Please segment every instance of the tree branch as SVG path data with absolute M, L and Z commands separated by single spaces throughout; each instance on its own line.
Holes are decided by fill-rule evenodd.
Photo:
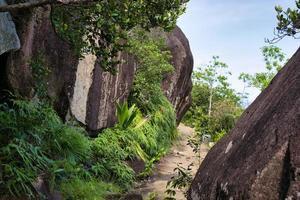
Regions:
M 70 4 L 75 4 L 91 2 L 96 1 L 98 0 L 37 0 L 35 1 L 30 1 L 22 3 L 5 5 L 0 5 L 0 12 L 14 11 L 22 9 L 28 9 L 45 5 L 50 4 L 61 4 L 65 5 Z

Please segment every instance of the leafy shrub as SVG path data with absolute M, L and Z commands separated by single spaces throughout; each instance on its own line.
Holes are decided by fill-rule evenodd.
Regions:
M 131 0 L 129 1 L 100 1 L 89 4 L 76 6 L 59 6 L 53 7 L 52 21 L 56 30 L 61 37 L 69 41 L 76 53 L 82 55 L 85 53 L 93 53 L 102 58 L 101 61 L 101 66 L 104 70 L 114 72 L 116 71 L 115 66 L 118 62 L 112 58 L 116 57 L 118 52 L 123 51 L 127 45 L 127 41 L 133 28 L 139 26 L 146 30 L 155 27 L 161 27 L 167 30 L 172 30 L 176 24 L 176 20 L 184 11 L 187 0 L 161 0 L 135 1 Z M 101 37 L 101 40 L 96 39 Z
M 182 190 L 186 197 L 186 194 L 187 190 L 191 183 L 193 179 L 192 174 L 192 168 L 191 168 L 193 164 L 191 164 L 186 168 L 185 168 L 179 165 L 178 164 L 176 168 L 174 168 L 175 175 L 171 177 L 171 178 L 168 182 L 166 188 L 167 188 L 165 192 L 168 196 L 164 199 L 167 200 L 176 200 L 175 196 L 176 196 L 176 189 Z
M 174 69 L 170 62 L 171 58 L 171 54 L 169 50 L 166 50 L 166 43 L 164 39 L 157 36 L 155 38 L 149 34 L 138 29 L 136 29 L 131 38 L 129 42 L 130 46 L 131 47 L 127 50 L 136 57 L 138 62 L 138 66 L 134 81 L 133 86 L 129 100 L 130 104 L 136 104 L 141 110 L 144 114 L 154 111 L 158 107 L 151 108 L 152 105 L 161 105 L 161 84 L 163 79 L 163 75 L 172 72 Z
M 229 98 L 221 94 L 225 91 L 217 90 L 214 98 L 214 102 L 212 107 L 211 116 L 208 115 L 208 107 L 209 103 L 207 98 L 209 93 L 208 88 L 205 84 L 197 84 L 193 86 L 192 95 L 193 102 L 191 107 L 184 117 L 183 122 L 195 128 L 197 135 L 197 141 L 199 141 L 203 134 L 211 135 L 215 142 L 221 138 L 218 137 L 226 134 L 219 134 L 222 132 L 228 133 L 234 126 L 237 120 L 243 111 L 243 108 L 239 104 L 239 102 L 235 100 L 237 97 Z
M 129 152 L 134 150 L 127 146 L 129 138 L 127 138 L 128 135 L 126 130 L 114 129 L 107 129 L 92 142 L 93 160 L 94 164 L 92 170 L 96 177 L 102 180 L 108 181 L 112 181 L 124 188 L 129 188 L 135 179 L 133 170 L 124 162 L 129 156 Z

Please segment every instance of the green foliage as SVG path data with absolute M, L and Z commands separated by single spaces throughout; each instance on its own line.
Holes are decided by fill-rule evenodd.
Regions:
M 136 57 L 138 62 L 138 66 L 134 81 L 133 86 L 129 100 L 131 103 L 135 103 L 144 113 L 151 112 L 157 109 L 156 105 L 160 105 L 162 97 L 161 84 L 163 79 L 163 75 L 172 72 L 175 68 L 170 64 L 171 56 L 170 51 L 166 50 L 165 41 L 157 36 L 154 38 L 150 35 L 141 30 L 137 29 L 133 34 L 129 42 L 130 46 L 127 50 Z
M 287 36 L 291 36 L 298 39 L 297 35 L 300 31 L 300 1 L 296 0 L 295 2 L 296 4 L 296 8 L 292 9 L 293 8 L 288 8 L 285 10 L 279 5 L 276 6 L 275 9 L 277 13 L 277 20 L 278 20 L 276 28 L 274 31 L 275 36 L 272 40 L 267 39 L 266 41 L 270 43 L 275 43 Z
M 134 171 L 127 165 L 127 161 L 135 158 L 139 158 L 145 161 L 148 167 L 148 173 L 153 164 L 165 153 L 165 149 L 171 144 L 171 140 L 175 137 L 175 131 L 176 127 L 174 110 L 167 100 L 163 99 L 155 112 L 146 120 L 138 110 L 130 126 L 125 127 L 118 125 L 114 128 L 104 130 L 97 138 L 92 140 L 85 136 L 85 130 L 62 123 L 60 119 L 52 109 L 44 104 L 24 101 L 14 101 L 12 105 L 2 104 L 0 107 L 1 140 L 0 149 L 0 175 L 1 179 L 0 184 L 0 192 L 5 191 L 4 195 L 9 196 L 13 195 L 20 196 L 26 195 L 30 198 L 40 195 L 35 191 L 33 184 L 42 173 L 45 179 L 49 181 L 51 188 L 61 189 L 61 190 L 66 199 L 105 199 L 105 195 L 111 190 L 102 181 L 109 182 L 118 185 L 124 190 L 130 189 L 135 179 Z
M 156 162 L 165 154 L 166 150 L 171 144 L 176 135 L 176 120 L 174 110 L 168 101 L 163 96 L 161 104 L 156 104 L 157 108 L 146 120 L 139 111 L 131 125 L 124 129 L 119 124 L 114 128 L 104 130 L 92 143 L 93 161 L 92 173 L 99 179 L 115 183 L 121 187 L 126 189 L 130 188 L 135 179 L 135 175 L 133 171 L 126 163 L 127 160 L 138 158 L 142 160 L 146 163 L 146 170 L 138 177 L 144 177 L 150 174 L 154 163 Z
M 175 175 L 171 177 L 171 178 L 168 182 L 166 188 L 168 189 L 164 192 L 168 195 L 165 199 L 166 200 L 175 200 L 176 193 L 175 189 L 178 189 L 183 191 L 186 196 L 186 192 L 191 183 L 193 179 L 191 170 L 193 169 L 191 168 L 193 165 L 194 164 L 190 164 L 187 168 L 185 168 L 179 165 L 174 169 Z
M 169 64 L 170 52 L 163 50 L 165 46 L 162 40 L 156 41 L 146 34 L 140 32 L 134 34 L 130 42 L 134 48 L 139 48 L 139 52 L 128 49 L 138 58 L 139 66 L 134 82 L 134 88 L 131 94 L 129 106 L 125 103 L 117 105 L 117 115 L 119 122 L 115 127 L 103 130 L 96 139 L 88 138 L 84 130 L 71 124 L 64 124 L 55 112 L 44 100 L 31 102 L 27 101 L 14 101 L 8 104 L 0 104 L 0 190 L 5 196 L 26 196 L 31 199 L 40 197 L 33 185 L 39 176 L 43 176 L 52 189 L 60 190 L 66 199 L 105 199 L 108 193 L 115 190 L 108 183 L 119 186 L 124 191 L 129 189 L 136 178 L 134 171 L 126 163 L 131 159 L 142 159 L 146 164 L 145 172 L 140 177 L 149 175 L 153 166 L 167 150 L 176 136 L 176 118 L 174 109 L 163 93 L 160 87 L 163 75 L 171 71 L 173 67 Z M 41 56 L 31 62 L 32 68 L 36 82 L 43 81 L 48 72 Z
M 77 200 L 105 200 L 110 195 L 120 192 L 120 189 L 111 184 L 106 183 L 93 180 L 88 181 L 79 179 L 77 178 L 78 179 L 73 179 L 62 183 L 61 186 L 61 192 L 64 198 L 64 199 Z
M 42 53 L 38 53 L 37 56 L 31 59 L 30 64 L 32 71 L 33 78 L 34 82 L 35 93 L 39 98 L 44 100 L 46 99 L 48 95 L 47 90 L 47 82 L 45 81 L 47 78 L 50 72 L 50 70 L 46 64 Z
M 237 119 L 241 114 L 243 109 L 241 108 L 240 101 L 240 97 L 230 86 L 228 82 L 228 76 L 232 74 L 227 71 L 227 65 L 219 60 L 219 57 L 213 57 L 213 60 L 202 68 L 198 69 L 193 75 L 192 104 L 191 108 L 189 109 L 184 118 L 184 123 L 196 128 L 197 135 L 195 139 L 191 140 L 191 142 L 196 149 L 203 135 L 211 135 L 213 139 L 216 138 L 214 141 L 220 138 L 219 136 L 225 135 L 220 133 L 229 132 L 233 127 Z
M 221 98 L 232 98 L 230 99 L 236 98 L 233 100 L 237 101 L 239 100 L 233 89 L 229 88 L 228 77 L 231 73 L 225 70 L 229 67 L 224 63 L 220 61 L 218 56 L 213 56 L 212 60 L 209 64 L 204 66 L 193 73 L 193 82 L 196 84 L 203 84 L 207 86 L 208 86 L 209 91 L 208 100 L 208 115 L 210 118 L 212 109 L 213 99 L 218 91 L 218 95 L 222 95 L 223 97 Z
M 271 46 L 264 46 L 262 49 L 262 53 L 264 58 L 266 70 L 266 72 L 261 72 L 253 74 L 253 75 L 245 73 L 241 73 L 238 79 L 243 80 L 244 84 L 245 83 L 250 87 L 254 87 L 260 89 L 261 91 L 265 89 L 270 83 L 271 81 L 278 72 L 283 66 L 286 62 L 285 54 L 284 54 L 280 48 L 273 45 L 269 45 Z
M 158 197 L 158 193 L 156 192 L 152 192 L 148 194 L 145 200 L 156 200 Z
M 161 27 L 167 30 L 171 30 L 176 24 L 176 20 L 185 11 L 185 5 L 189 0 L 160 0 L 138 1 L 131 0 L 121 1 L 107 0 L 109 1 L 102 1 L 90 2 L 87 4 L 82 4 L 70 6 L 59 6 L 54 8 L 52 18 L 55 27 L 57 31 L 62 37 L 70 42 L 78 54 L 82 55 L 84 53 L 92 53 L 102 58 L 101 61 L 101 67 L 105 70 L 115 72 L 114 66 L 118 63 L 114 58 L 118 52 L 123 50 L 128 45 L 123 41 L 127 41 L 130 30 L 138 26 L 148 30 L 153 27 Z
M 130 134 L 127 130 L 113 129 L 107 129 L 92 142 L 93 160 L 94 164 L 92 169 L 94 176 L 102 180 L 108 181 L 112 181 L 121 186 L 122 188 L 127 189 L 131 186 L 135 178 L 133 170 L 128 166 L 125 162 L 129 157 L 135 155 L 136 151 L 135 146 L 130 146 Z
M 155 39 L 150 35 L 140 30 L 136 30 L 133 34 L 130 42 L 131 46 L 128 51 L 137 57 L 138 63 L 138 68 L 135 77 L 132 90 L 129 99 L 130 103 L 138 106 L 147 117 L 149 122 L 140 129 L 148 135 L 152 135 L 160 143 L 155 149 L 153 144 L 149 146 L 153 146 L 146 151 L 153 156 L 163 147 L 168 147 L 167 143 L 175 137 L 176 121 L 174 109 L 162 92 L 161 85 L 164 75 L 173 71 L 173 67 L 170 63 L 171 56 L 169 51 L 166 50 L 165 41 L 162 39 Z M 154 149 L 154 153 L 150 151 Z
M 217 142 L 223 137 L 226 135 L 226 131 L 225 130 L 221 130 L 221 131 L 214 134 L 212 138 L 213 143 L 214 142 Z
M 20 196 L 25 193 L 29 197 L 33 197 L 36 195 L 32 183 L 37 177 L 37 173 L 47 169 L 49 164 L 51 164 L 46 157 L 39 148 L 35 147 L 29 143 L 23 140 L 16 139 L 6 146 L 1 148 L 1 154 L 4 158 L 1 159 L 1 191 L 6 191 L 13 195 Z
M 225 71 L 223 70 L 228 68 L 227 64 L 224 63 L 220 61 L 218 56 L 213 56 L 212 61 L 207 65 L 206 65 L 194 72 L 193 77 L 193 82 L 198 83 L 205 83 L 214 88 L 214 87 L 219 86 L 227 87 L 228 86 L 227 79 L 228 79 L 227 76 L 228 74 L 231 75 L 231 73 L 227 71 Z
M 164 75 L 173 71 L 174 67 L 170 64 L 171 56 L 170 52 L 166 48 L 165 41 L 161 38 L 155 37 L 155 40 L 151 35 L 146 33 L 141 30 L 136 30 L 131 36 L 129 52 L 136 56 L 138 63 L 138 67 L 136 72 L 132 90 L 129 98 L 129 102 L 136 105 L 140 108 L 143 114 L 149 120 L 146 124 L 140 128 L 140 134 L 142 132 L 149 138 L 153 138 L 147 143 L 143 143 L 146 153 L 152 158 L 157 157 L 169 147 L 172 141 L 176 136 L 176 119 L 175 112 L 173 107 L 164 95 L 161 88 L 161 85 Z
M 26 195 L 31 198 L 37 195 L 33 185 L 37 178 L 41 174 L 45 174 L 49 180 L 53 180 L 57 173 L 61 171 L 56 168 L 58 162 L 78 162 L 82 161 L 88 157 L 90 153 L 90 149 L 89 142 L 83 134 L 83 130 L 73 127 L 68 127 L 64 125 L 54 111 L 50 108 L 42 104 L 25 101 L 13 101 L 11 106 L 3 103 L 0 107 L 0 141 L 1 139 L 0 148 L 0 191 L 4 191 L 4 195 L 10 195 L 17 196 Z
M 128 107 L 128 103 L 126 102 L 122 103 L 118 103 L 117 106 L 117 111 L 118 125 L 123 129 L 125 129 L 129 127 L 132 123 L 137 114 L 137 111 L 135 105 L 132 105 L 129 109 Z
M 233 128 L 238 117 L 242 114 L 243 110 L 240 106 L 237 106 L 234 102 L 229 99 L 224 99 L 224 100 L 216 102 L 214 105 L 212 113 L 211 120 L 209 124 L 211 129 L 212 129 L 217 132 L 224 130 L 227 132 L 231 130 Z

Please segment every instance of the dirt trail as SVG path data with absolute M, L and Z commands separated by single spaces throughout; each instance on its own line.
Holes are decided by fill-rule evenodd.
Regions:
M 188 144 L 188 138 L 194 134 L 194 130 L 193 129 L 182 124 L 180 124 L 178 128 L 180 135 L 179 139 L 173 146 L 169 153 L 163 158 L 161 160 L 157 165 L 152 176 L 147 180 L 141 183 L 134 191 L 141 194 L 145 197 L 152 192 L 156 192 L 158 196 L 157 199 L 159 200 L 163 200 L 165 196 L 164 191 L 165 193 L 167 183 L 174 174 L 174 168 L 176 168 L 179 163 L 183 167 L 187 168 L 189 164 L 193 162 L 192 172 L 194 176 L 199 166 L 201 161 L 203 160 L 206 155 L 208 151 L 208 147 L 201 145 L 200 155 L 193 152 L 192 148 Z M 184 200 L 185 198 L 182 192 L 178 190 L 176 196 L 176 200 Z

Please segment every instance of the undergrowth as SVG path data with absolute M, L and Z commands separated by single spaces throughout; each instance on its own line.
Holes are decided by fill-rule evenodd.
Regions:
M 136 178 L 134 171 L 128 166 L 127 161 L 137 158 L 143 160 L 146 164 L 146 170 L 138 177 L 143 177 L 149 175 L 154 164 L 164 154 L 176 135 L 176 127 L 174 110 L 168 101 L 165 98 L 158 107 L 158 110 L 149 115 L 147 119 L 137 109 L 137 115 L 129 126 L 125 130 L 122 126 L 116 125 L 116 127 L 104 130 L 96 139 L 90 139 L 83 129 L 65 124 L 60 119 L 52 108 L 40 103 L 21 100 L 13 101 L 12 105 L 4 104 L 0 105 L 0 138 L 1 142 L 0 147 L 0 190 L 7 196 L 25 196 L 32 198 L 39 196 L 38 191 L 34 185 L 39 177 L 41 177 L 49 182 L 52 190 L 60 190 L 66 199 L 94 199 L 88 197 L 94 194 L 99 196 L 99 192 L 96 188 L 107 187 L 112 184 L 117 188 L 123 188 L 114 191 L 126 191 L 131 187 Z M 83 189 L 76 189 L 81 184 Z M 84 198 L 78 197 L 88 195 Z M 106 197 L 102 195 L 100 199 Z
M 25 195 L 31 198 L 38 194 L 33 184 L 41 174 L 45 179 L 58 181 L 58 176 L 63 170 L 62 164 L 66 162 L 73 164 L 79 163 L 87 159 L 90 155 L 90 147 L 88 138 L 84 134 L 84 130 L 77 127 L 72 127 L 64 125 L 52 108 L 41 104 L 27 101 L 16 100 L 12 102 L 12 105 L 4 104 L 0 104 L 0 172 L 0 191 L 8 195 L 14 195 L 18 196 Z M 50 183 L 53 185 L 56 183 Z

